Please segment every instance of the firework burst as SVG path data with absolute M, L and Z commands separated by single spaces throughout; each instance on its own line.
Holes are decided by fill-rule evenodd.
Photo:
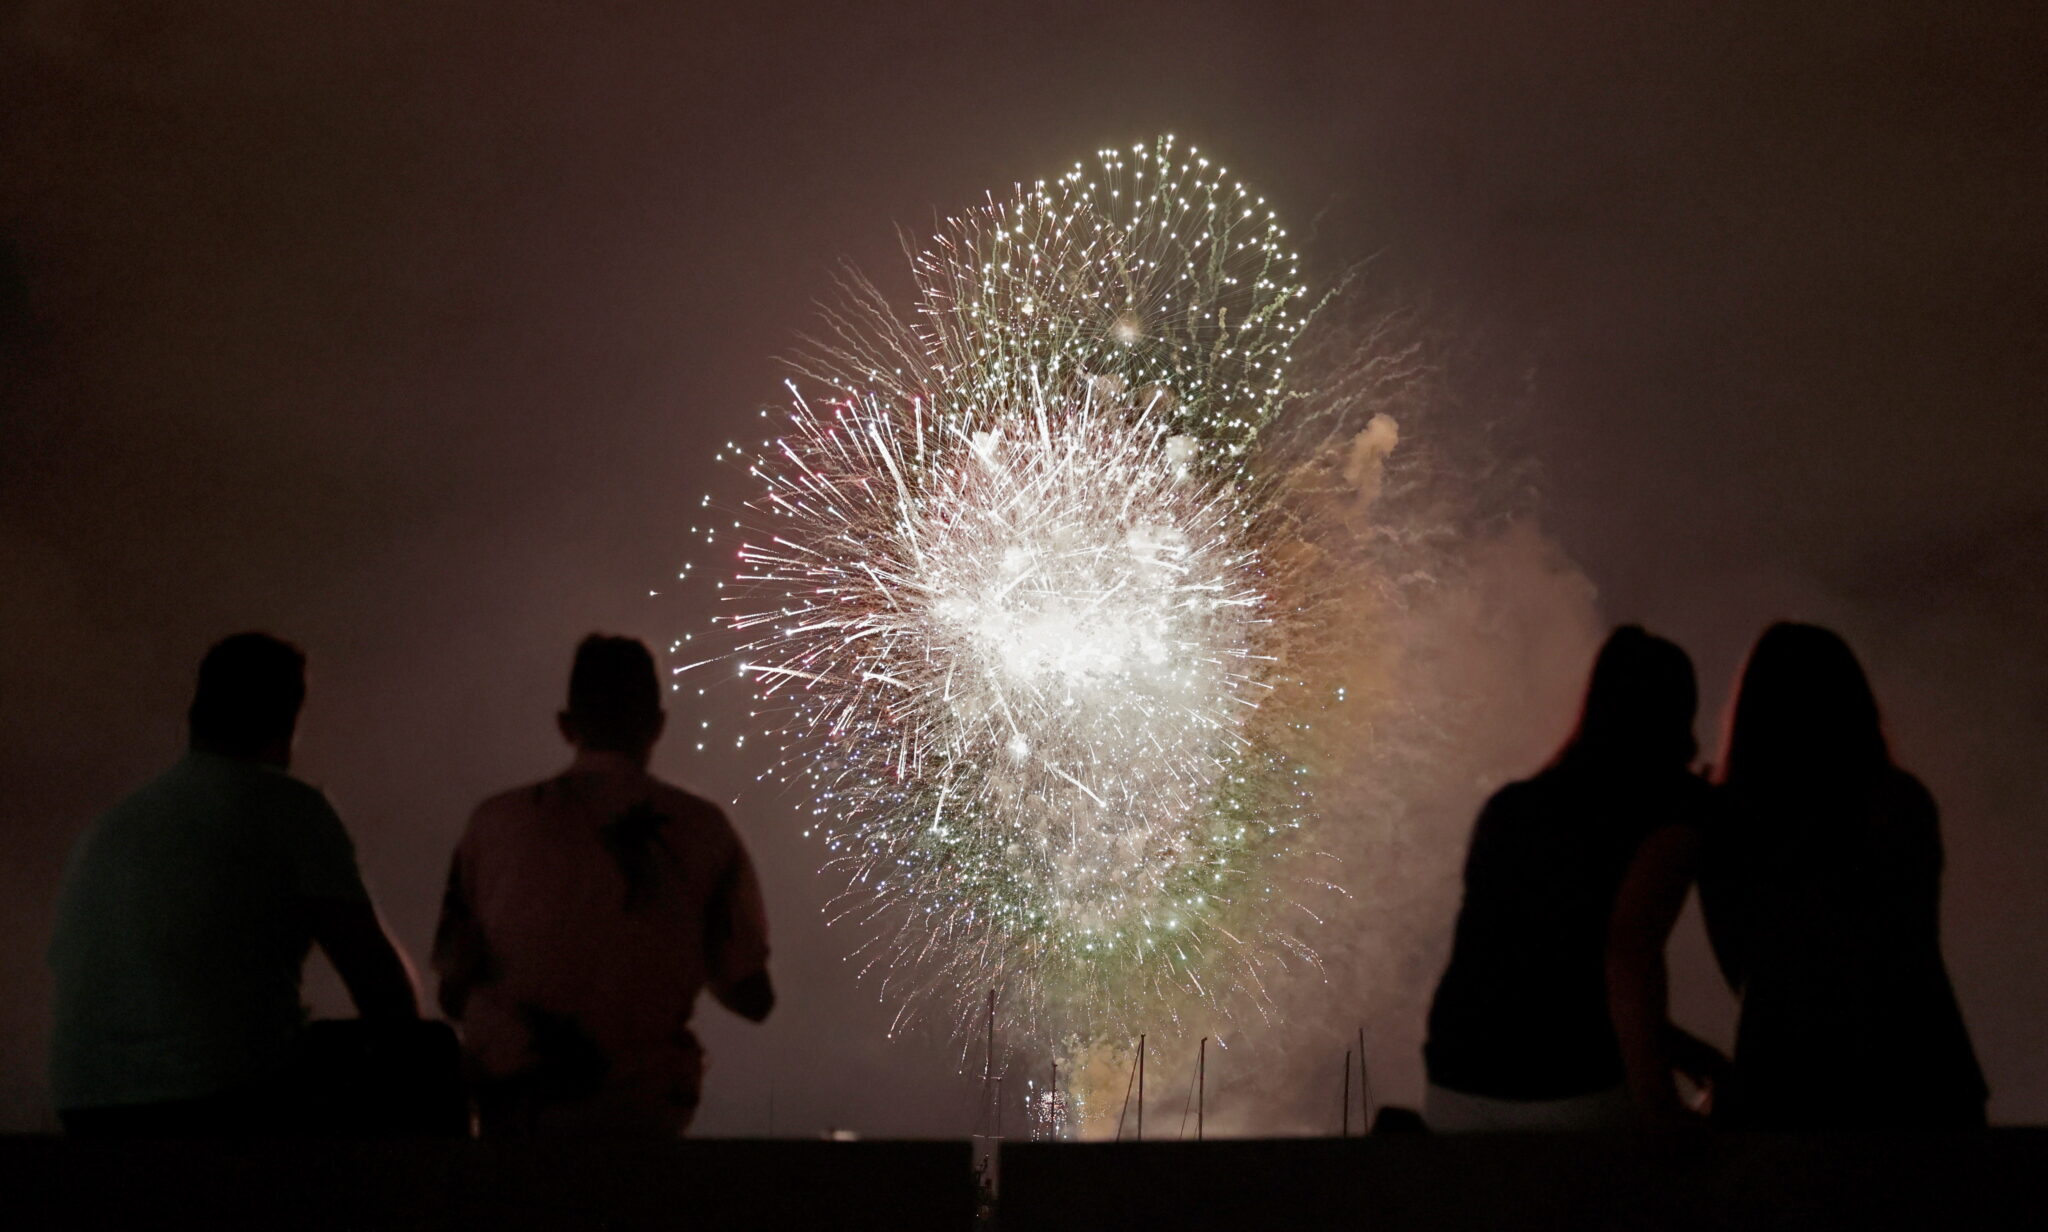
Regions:
M 1008 1022 L 1038 1042 L 1109 1037 L 1195 1006 L 1267 1008 L 1266 980 L 1276 966 L 1315 957 L 1279 920 L 1288 898 L 1276 870 L 1311 815 L 1298 652 L 1309 564 L 1284 479 L 1261 470 L 1262 436 L 1289 412 L 1288 350 L 1308 317 L 1296 259 L 1272 210 L 1192 150 L 1179 154 L 1170 138 L 1098 160 L 947 221 L 911 261 L 919 292 L 907 319 L 858 275 L 800 370 L 785 433 L 742 455 L 756 490 L 737 520 L 744 540 L 721 629 L 779 753 L 773 774 L 799 786 L 831 869 L 847 880 L 833 917 L 864 934 L 856 953 L 908 1016 L 941 1005 L 964 1030 L 987 989 L 998 988 Z
M 849 396 L 882 395 L 902 406 L 920 400 L 935 413 L 996 422 L 1026 412 L 1046 372 L 1084 373 L 1116 389 L 1188 436 L 1223 445 L 1223 458 L 1241 463 L 1258 433 L 1286 404 L 1289 351 L 1309 315 L 1297 257 L 1274 210 L 1196 150 L 1178 150 L 1171 136 L 1148 146 L 1098 151 L 1096 160 L 945 221 L 922 249 L 907 245 L 918 292 L 908 323 L 874 285 L 854 272 L 843 280 L 847 303 L 826 313 L 827 334 L 801 368 Z

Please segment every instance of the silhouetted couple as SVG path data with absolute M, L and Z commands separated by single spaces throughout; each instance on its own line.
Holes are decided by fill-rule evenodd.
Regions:
M 55 977 L 54 1096 L 67 1131 L 89 1135 L 266 1135 L 426 1124 L 400 1110 L 341 1111 L 351 1083 L 406 1099 L 406 1084 L 380 1083 L 375 1069 L 406 1053 L 417 1070 L 439 1056 L 434 1031 L 445 1041 L 445 1086 L 454 1090 L 455 1049 L 446 1026 L 419 1024 L 414 975 L 373 908 L 344 825 L 322 793 L 287 773 L 305 687 L 303 654 L 266 634 L 242 634 L 215 645 L 200 666 L 187 757 L 95 821 L 77 844 L 65 874 L 50 957 Z M 454 859 L 435 947 L 443 1009 L 463 1022 L 467 1067 L 486 1134 L 566 1132 L 673 1136 L 685 1128 L 696 1105 L 703 1058 L 687 1025 L 700 987 L 756 1022 L 773 1007 L 761 897 L 740 839 L 716 807 L 652 778 L 645 767 L 665 720 L 652 658 L 637 640 L 591 636 L 578 650 L 560 730 L 577 752 L 565 774 L 488 800 L 474 815 Z M 323 1048 L 299 1001 L 303 963 L 314 943 L 328 953 L 365 1023 L 386 1033 L 376 1047 Z M 421 1069 L 413 1088 L 433 1087 L 436 1076 Z
M 1471 838 L 1453 950 L 1430 1012 L 1425 1120 L 1442 1130 L 1593 1128 L 1687 1123 L 1674 1075 L 1684 1075 L 1708 1094 L 1717 1125 L 1782 1129 L 1982 1126 L 1987 1094 L 1939 952 L 1938 890 L 1942 859 L 1934 802 L 1919 782 L 1892 762 L 1871 687 L 1846 643 L 1817 626 L 1778 623 L 1763 634 L 1742 672 L 1713 785 L 1692 773 L 1697 686 L 1690 660 L 1678 646 L 1631 626 L 1616 630 L 1596 658 L 1577 728 L 1546 769 L 1495 794 L 1481 813 Z M 1664 947 L 1687 894 L 1696 883 L 1717 962 L 1741 1005 L 1732 1062 L 1669 1022 Z

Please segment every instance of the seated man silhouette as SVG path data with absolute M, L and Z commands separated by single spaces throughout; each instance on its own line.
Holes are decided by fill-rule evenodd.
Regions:
M 454 855 L 434 951 L 442 1009 L 461 1022 L 484 1136 L 575 1134 L 673 1137 L 686 1130 L 698 1102 L 703 1055 L 688 1025 L 700 988 L 749 1021 L 763 1021 L 773 1007 L 763 902 L 746 850 L 724 815 L 713 805 L 649 775 L 646 764 L 665 723 L 652 657 L 636 639 L 591 635 L 578 648 L 559 730 L 577 753 L 564 774 L 490 798 L 475 811 Z
M 301 966 L 315 942 L 326 952 L 365 1019 L 417 1020 L 412 972 L 380 921 L 362 881 L 348 833 L 322 793 L 287 773 L 305 687 L 304 657 L 297 648 L 262 633 L 244 633 L 219 642 L 203 659 L 189 716 L 191 749 L 181 761 L 94 821 L 75 847 L 64 876 L 50 956 L 56 984 L 51 1064 L 55 1101 L 67 1132 L 96 1135 L 260 1135 L 304 1129 L 293 1070 L 305 1015 L 300 1002 Z

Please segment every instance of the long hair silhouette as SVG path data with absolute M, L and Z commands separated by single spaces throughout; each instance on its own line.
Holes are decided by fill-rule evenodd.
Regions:
M 1626 765 L 1660 769 L 1689 763 L 1699 750 L 1692 730 L 1699 696 L 1693 664 L 1684 649 L 1633 624 L 1616 627 L 1597 655 L 1574 730 L 1551 760 L 1551 766 Z
M 1832 788 L 1873 778 L 1892 765 L 1878 706 L 1864 670 L 1844 639 L 1830 630 L 1810 624 L 1779 622 L 1769 627 L 1755 645 L 1743 669 L 1734 706 L 1730 709 L 1716 781 L 1742 790 L 1769 793 Z

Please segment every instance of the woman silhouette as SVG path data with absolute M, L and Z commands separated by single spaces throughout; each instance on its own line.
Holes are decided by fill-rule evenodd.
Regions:
M 1612 633 L 1596 658 L 1577 727 L 1547 768 L 1494 794 L 1475 824 L 1464 872 L 1464 894 L 1449 964 L 1438 986 L 1429 1017 L 1425 1121 L 1437 1130 L 1617 1127 L 1637 1115 L 1627 1080 L 1641 1056 L 1662 1065 L 1663 1086 L 1670 1088 L 1670 1055 L 1694 1050 L 1678 1046 L 1662 1006 L 1662 949 L 1671 921 L 1652 912 L 1616 912 L 1623 883 L 1645 846 L 1677 835 L 1677 899 L 1682 902 L 1712 792 L 1689 768 L 1697 749 L 1692 730 L 1698 695 L 1691 661 L 1678 646 L 1628 625 Z M 1643 1039 L 1619 1039 L 1610 1009 L 1609 968 L 1618 940 L 1620 950 L 1656 967 L 1632 983 L 1656 994 L 1626 1026 Z
M 1873 692 L 1855 656 L 1840 636 L 1817 626 L 1779 622 L 1764 633 L 1748 658 L 1730 714 L 1718 776 L 1725 814 L 1709 835 L 1700 892 L 1709 935 L 1725 978 L 1741 1000 L 1732 1082 L 1717 1104 L 1716 1121 L 1743 1127 L 1806 1129 L 1984 1125 L 1986 1090 L 1940 954 L 1938 907 L 1942 854 L 1934 802 L 1920 782 L 1892 763 Z

